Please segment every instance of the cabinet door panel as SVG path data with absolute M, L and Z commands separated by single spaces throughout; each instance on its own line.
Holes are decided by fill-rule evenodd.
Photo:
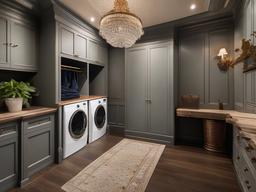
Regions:
M 149 94 L 150 101 L 149 105 L 150 109 L 149 112 L 150 126 L 150 132 L 162 134 L 166 134 L 170 133 L 170 129 L 168 129 L 168 117 L 170 117 L 169 112 L 169 107 L 170 103 L 168 98 L 169 94 L 168 95 L 169 85 L 168 81 L 169 67 L 169 50 L 168 46 L 163 46 L 159 47 L 151 48 L 149 50 Z
M 76 35 L 75 38 L 75 56 L 79 57 L 80 58 L 86 59 L 87 57 L 87 39 L 85 37 L 78 35 Z
M 11 122 L 13 123 L 9 123 L 0 125 L 0 152 L 1 156 L 0 161 L 0 189 L 4 191 L 13 187 L 16 185 L 18 176 L 18 168 L 17 164 L 18 160 L 18 149 L 17 142 L 18 144 L 17 137 L 17 126 L 16 122 Z
M 141 49 L 135 50 L 130 49 L 127 50 L 126 73 L 126 113 L 127 129 L 129 130 L 138 131 L 142 132 L 147 130 L 146 106 L 146 102 L 145 100 L 147 96 L 146 93 L 146 89 L 147 67 L 147 49 Z
M 36 48 L 36 34 L 35 30 L 29 27 L 19 23 L 12 22 L 11 25 L 11 67 L 17 69 L 29 69 L 36 70 L 37 68 L 36 57 L 37 53 Z
M 8 60 L 8 23 L 6 19 L 2 18 L 0 18 L 0 67 L 9 67 Z
M 61 28 L 61 33 L 60 31 L 61 39 L 61 53 L 71 55 L 75 54 L 74 53 L 74 32 L 68 30 L 64 28 Z
M 100 46 L 95 42 L 90 40 L 89 42 L 89 46 L 88 55 L 90 60 L 95 62 L 99 62 L 98 60 L 99 50 L 98 46 Z

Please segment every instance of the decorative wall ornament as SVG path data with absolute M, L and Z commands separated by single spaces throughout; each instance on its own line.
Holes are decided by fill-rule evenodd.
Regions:
M 247 39 L 242 39 L 242 44 L 241 49 L 237 49 L 234 51 L 238 53 L 241 52 L 240 56 L 236 59 L 235 60 L 233 64 L 234 65 L 239 63 L 242 62 L 244 63 L 244 72 L 250 71 L 256 69 L 256 44 L 255 46 L 252 39 L 246 40 Z M 256 38 L 256 31 L 254 31 L 252 35 L 253 39 Z
M 108 43 L 114 47 L 124 48 L 128 48 L 132 46 L 144 33 L 143 30 L 142 23 L 139 17 L 129 11 L 128 4 L 127 0 L 115 0 L 114 3 L 114 9 L 109 12 L 104 16 L 102 18 L 100 22 L 100 34 Z
M 233 58 L 230 56 L 225 48 L 221 48 L 217 56 L 219 60 L 218 65 L 219 69 L 222 71 L 227 71 L 229 68 L 230 67 L 234 66 L 233 65 Z

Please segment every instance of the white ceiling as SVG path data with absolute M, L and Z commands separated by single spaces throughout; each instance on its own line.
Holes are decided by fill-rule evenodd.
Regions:
M 131 12 L 137 15 L 141 18 L 143 23 L 143 27 L 147 27 L 167 22 L 182 18 L 196 14 L 208 11 L 209 5 L 210 0 L 128 0 L 129 6 Z M 61 2 L 67 7 L 74 12 L 97 28 L 99 27 L 99 22 L 101 17 L 109 11 L 113 9 L 114 0 L 58 0 Z M 190 5 L 194 3 L 196 4 L 196 9 L 190 11 Z M 95 22 L 90 22 L 91 17 L 95 17 Z

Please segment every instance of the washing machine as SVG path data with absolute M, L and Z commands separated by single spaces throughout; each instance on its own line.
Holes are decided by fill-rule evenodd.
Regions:
M 107 124 L 107 98 L 103 98 L 99 99 L 91 100 L 89 102 L 89 143 L 90 143 L 98 139 L 103 136 L 106 132 Z
M 65 105 L 63 108 L 63 157 L 66 158 L 76 152 L 85 147 L 88 142 L 88 126 L 89 128 L 88 119 L 88 103 L 86 100 L 85 102 L 75 103 L 76 104 Z

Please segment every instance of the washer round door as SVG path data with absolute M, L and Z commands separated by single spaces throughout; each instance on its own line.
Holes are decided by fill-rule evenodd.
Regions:
M 104 125 L 106 120 L 106 113 L 105 108 L 101 105 L 100 105 L 96 108 L 94 116 L 94 120 L 96 127 L 100 129 L 101 127 L 102 129 Z
M 77 139 L 81 138 L 84 134 L 86 130 L 87 124 L 87 117 L 84 111 L 78 110 L 72 116 L 69 123 L 69 131 L 72 138 Z

